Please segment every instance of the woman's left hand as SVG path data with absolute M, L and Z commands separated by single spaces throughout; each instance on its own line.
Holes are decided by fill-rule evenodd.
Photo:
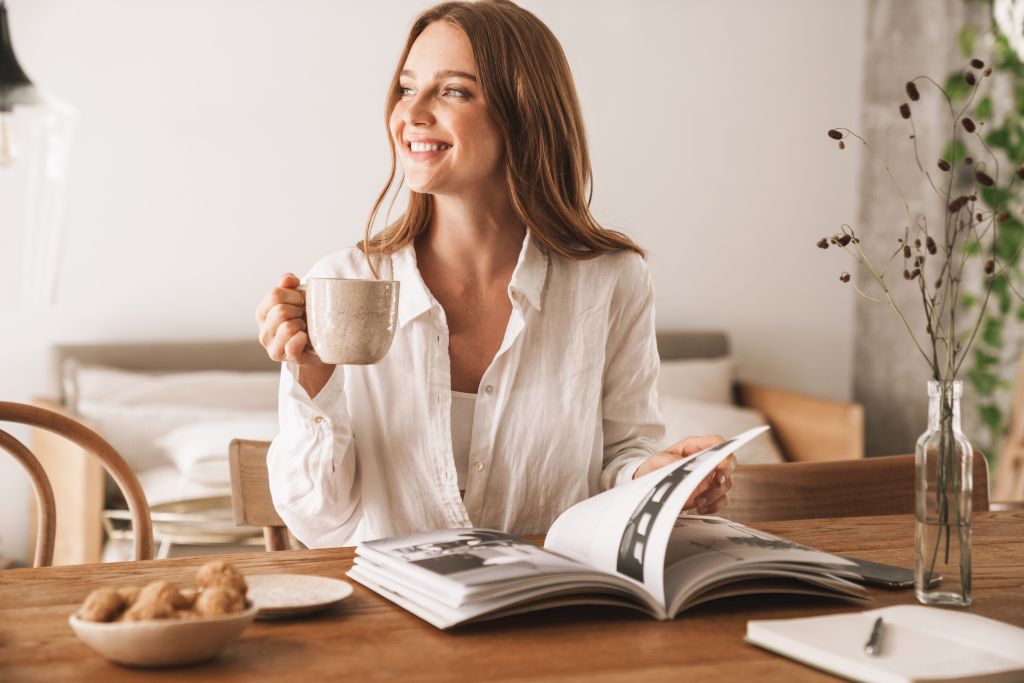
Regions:
M 684 511 L 693 511 L 699 514 L 715 514 L 728 506 L 728 492 L 732 486 L 731 474 L 737 463 L 735 455 L 729 455 L 700 483 L 684 506 Z M 723 438 L 717 435 L 688 437 L 661 451 L 657 452 L 641 464 L 634 475 L 634 479 L 648 473 L 723 442 Z

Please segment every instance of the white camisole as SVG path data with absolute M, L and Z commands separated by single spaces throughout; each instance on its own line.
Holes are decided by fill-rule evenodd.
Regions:
M 469 458 L 475 409 L 476 394 L 452 391 L 451 420 L 451 430 L 453 451 L 459 490 L 465 492 L 468 475 Z

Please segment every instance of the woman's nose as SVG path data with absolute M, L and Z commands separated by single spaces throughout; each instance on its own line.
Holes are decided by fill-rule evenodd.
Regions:
M 431 109 L 431 100 L 428 93 L 420 92 L 409 103 L 404 113 L 404 120 L 407 125 L 429 125 L 433 123 L 434 119 Z

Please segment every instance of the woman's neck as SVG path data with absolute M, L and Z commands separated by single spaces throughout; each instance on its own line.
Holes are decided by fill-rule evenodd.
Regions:
M 464 282 L 485 284 L 497 277 L 508 277 L 517 261 L 527 229 L 518 219 L 506 194 L 503 202 L 479 196 L 474 200 L 435 195 L 430 227 L 424 235 L 417 240 L 417 254 L 422 266 L 424 260 L 430 261 L 430 270 L 459 274 Z

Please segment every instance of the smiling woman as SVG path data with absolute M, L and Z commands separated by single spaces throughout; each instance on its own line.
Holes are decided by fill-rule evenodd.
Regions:
M 296 536 L 311 546 L 338 545 L 432 529 L 483 526 L 519 534 L 544 533 L 562 510 L 590 496 L 722 441 L 719 437 L 691 437 L 655 453 L 664 430 L 657 406 L 658 355 L 655 340 L 653 288 L 642 250 L 626 235 L 600 227 L 589 211 L 591 167 L 580 109 L 568 64 L 556 37 L 534 15 L 505 0 L 445 3 L 426 11 L 415 21 L 393 77 L 386 107 L 392 162 L 390 178 L 373 207 L 360 245 L 321 258 L 308 273 L 315 277 L 391 279 L 402 283 L 397 328 L 389 354 L 374 365 L 329 365 L 308 350 L 303 293 L 295 276 L 287 273 L 256 310 L 261 342 L 274 360 L 282 361 L 281 429 L 268 454 L 271 489 L 278 512 Z M 735 460 L 729 458 L 699 486 L 686 507 L 712 514 L 725 506 Z M 399 161 L 410 193 L 406 212 L 371 238 L 375 218 L 395 184 Z

